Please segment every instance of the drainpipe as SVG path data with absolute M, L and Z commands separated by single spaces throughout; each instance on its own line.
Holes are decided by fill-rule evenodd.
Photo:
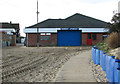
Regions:
M 28 46 L 28 32 L 27 34 L 27 48 Z

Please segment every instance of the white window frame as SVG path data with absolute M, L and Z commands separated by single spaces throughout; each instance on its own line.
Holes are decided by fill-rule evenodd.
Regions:
M 40 35 L 45 35 L 45 33 L 41 33 Z
M 51 35 L 51 33 L 46 33 L 46 35 Z

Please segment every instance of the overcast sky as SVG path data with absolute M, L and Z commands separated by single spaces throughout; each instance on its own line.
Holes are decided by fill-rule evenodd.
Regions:
M 59 19 L 59 18 L 63 19 L 72 15 L 76 13 L 78 13 L 92 17 L 98 19 L 108 22 L 110 22 L 113 15 L 113 11 L 117 11 L 118 9 L 118 1 L 120 0 L 38 0 L 39 2 L 39 13 L 40 11 L 39 18 L 39 22 L 40 22 L 49 18 L 54 19 Z M 37 0 L 0 0 L 0 22 L 8 22 L 12 21 L 14 23 L 19 23 L 20 25 L 20 32 L 23 37 L 24 35 L 23 30 L 24 28 L 32 25 L 37 23 L 36 10 L 37 12 Z

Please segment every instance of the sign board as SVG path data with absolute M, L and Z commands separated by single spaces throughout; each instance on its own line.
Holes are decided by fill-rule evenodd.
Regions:
M 79 28 L 62 28 L 59 30 L 79 30 Z

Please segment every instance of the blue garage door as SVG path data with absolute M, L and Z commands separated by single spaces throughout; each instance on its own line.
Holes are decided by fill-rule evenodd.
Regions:
M 81 31 L 58 31 L 57 36 L 57 42 L 58 46 L 81 46 Z

